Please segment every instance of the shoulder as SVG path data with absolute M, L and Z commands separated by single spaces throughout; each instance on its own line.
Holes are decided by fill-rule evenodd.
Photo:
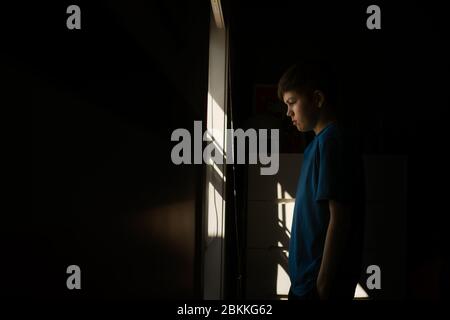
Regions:
M 343 136 L 341 128 L 337 125 L 333 124 L 328 127 L 324 129 L 324 131 L 320 133 L 318 137 L 318 141 L 319 149 L 333 148 L 341 146 L 343 141 Z

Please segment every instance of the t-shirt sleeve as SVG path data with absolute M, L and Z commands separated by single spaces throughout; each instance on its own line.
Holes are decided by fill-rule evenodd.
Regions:
M 316 176 L 317 178 L 315 198 L 316 201 L 327 200 L 345 201 L 348 187 L 345 184 L 345 179 L 343 152 L 342 147 L 337 139 L 328 139 L 319 145 L 319 153 L 318 162 L 316 169 L 318 173 Z

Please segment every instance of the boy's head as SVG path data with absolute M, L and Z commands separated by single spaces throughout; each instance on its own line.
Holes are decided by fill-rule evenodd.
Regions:
M 278 96 L 287 106 L 287 115 L 300 132 L 312 131 L 322 113 L 334 113 L 333 107 L 336 105 L 336 85 L 330 68 L 326 64 L 310 62 L 312 63 L 299 63 L 292 66 L 285 72 L 279 81 L 278 86 Z

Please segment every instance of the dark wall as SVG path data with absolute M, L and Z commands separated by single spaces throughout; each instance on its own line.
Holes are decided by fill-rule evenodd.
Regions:
M 17 109 L 27 121 L 27 140 L 32 142 L 31 156 L 32 209 L 11 213 L 6 220 L 7 253 L 2 258 L 6 286 L 2 285 L 2 295 L 26 295 L 36 297 L 61 297 L 68 296 L 91 297 L 189 298 L 199 295 L 198 251 L 196 245 L 201 201 L 201 166 L 176 166 L 171 163 L 170 152 L 175 143 L 170 141 L 172 131 L 177 127 L 192 128 L 194 120 L 204 120 L 207 97 L 209 6 L 207 2 L 176 4 L 140 1 L 129 3 L 114 1 L 80 1 L 54 4 L 38 4 L 29 10 L 34 17 L 24 39 L 16 37 L 7 52 L 8 58 L 2 62 L 8 72 L 13 96 L 31 98 Z M 81 266 L 82 290 L 78 292 L 66 290 L 66 267 L 72 264 Z M 81 9 L 82 30 L 67 30 L 66 25 L 66 7 L 77 3 Z

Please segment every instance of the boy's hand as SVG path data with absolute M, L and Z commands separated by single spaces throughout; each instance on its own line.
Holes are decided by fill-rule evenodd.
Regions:
M 329 299 L 330 292 L 334 279 L 334 275 L 336 274 L 342 259 L 342 254 L 347 238 L 348 230 L 350 222 L 350 209 L 338 202 L 333 200 L 328 200 L 329 206 L 330 218 L 326 236 L 321 266 L 319 272 L 316 286 L 318 295 L 321 300 Z
M 323 283 L 319 283 L 319 279 L 318 279 L 316 287 L 316 291 L 317 297 L 319 300 L 327 300 L 329 297 L 329 290 L 325 284 Z M 322 280 L 321 282 L 323 282 Z

